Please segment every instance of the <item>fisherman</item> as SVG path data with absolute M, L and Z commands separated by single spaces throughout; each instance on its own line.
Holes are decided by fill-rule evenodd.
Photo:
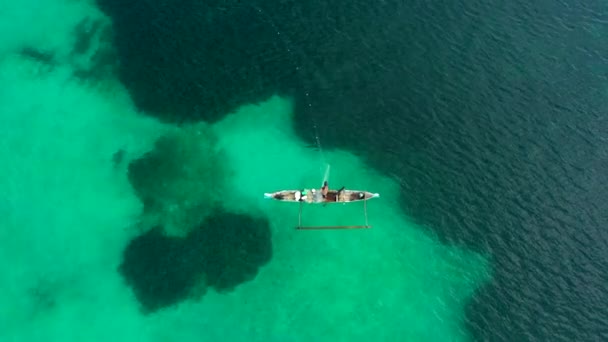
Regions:
M 336 192 L 335 197 L 333 201 L 336 202 L 341 202 L 343 201 L 340 196 L 341 194 L 345 189 L 345 187 L 343 186 Z
M 321 193 L 324 199 L 325 199 L 329 190 L 328 187 L 328 182 L 326 181 L 324 181 L 324 183 L 321 189 Z

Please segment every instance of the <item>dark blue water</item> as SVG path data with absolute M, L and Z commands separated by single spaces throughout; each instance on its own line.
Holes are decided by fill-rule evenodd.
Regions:
M 260 100 L 276 92 L 296 98 L 297 131 L 314 144 L 314 124 L 325 146 L 346 148 L 366 157 L 373 165 L 401 182 L 403 209 L 447 243 L 460 244 L 489 255 L 494 267 L 493 279 L 468 305 L 467 326 L 478 340 L 504 341 L 592 341 L 608 338 L 608 88 L 608 3 L 598 1 L 574 2 L 479 1 L 440 3 L 421 1 L 286 1 L 271 2 L 142 0 L 134 2 L 98 0 L 114 21 L 121 64 L 121 77 L 130 90 L 138 106 L 168 121 L 216 120 L 243 103 Z

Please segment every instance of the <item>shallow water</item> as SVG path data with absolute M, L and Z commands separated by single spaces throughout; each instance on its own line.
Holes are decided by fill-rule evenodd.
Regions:
M 606 44 L 601 44 L 608 12 L 606 4 L 453 3 L 449 5 L 388 1 L 376 4 L 344 2 L 221 3 L 213 4 L 101 0 L 96 3 L 51 0 L 6 3 L 0 19 L 0 83 L 11 86 L 0 89 L 0 155 L 5 162 L 0 174 L 0 254 L 5 262 L 0 279 L 0 336 L 4 340 L 168 340 L 208 339 L 277 341 L 320 340 L 595 340 L 607 337 L 605 284 L 608 280 L 606 221 L 606 121 L 602 109 L 606 100 Z M 225 266 L 230 274 L 244 264 L 256 274 L 227 293 L 205 287 L 205 277 L 197 278 L 199 295 L 145 315 L 135 291 L 118 270 L 129 242 L 160 221 L 171 234 L 185 234 L 205 215 L 210 202 L 232 211 L 269 220 L 273 257 L 261 266 L 244 254 Z M 296 231 L 298 206 L 263 199 L 264 191 L 320 186 L 327 163 L 331 166 L 330 185 L 379 192 L 382 196 L 367 203 L 371 229 L 350 231 Z M 150 193 L 157 205 L 144 215 L 145 204 L 129 179 L 129 165 L 154 149 L 156 139 L 167 134 L 178 136 L 177 152 L 149 172 L 160 186 Z M 303 210 L 306 224 L 358 224 L 364 219 L 361 205 L 308 206 Z M 255 244 L 245 229 L 228 230 Z M 186 276 L 195 270 L 183 268 L 171 274 Z

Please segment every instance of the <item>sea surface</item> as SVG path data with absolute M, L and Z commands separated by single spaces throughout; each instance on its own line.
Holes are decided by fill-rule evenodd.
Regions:
M 220 341 L 608 341 L 608 111 L 608 3 L 601 1 L 457 1 L 449 3 L 399 0 L 367 1 L 325 0 L 294 1 L 48 0 L 0 1 L 0 214 L 0 341 Z M 297 231 L 298 206 L 262 198 L 266 191 L 319 187 L 328 173 L 330 187 L 378 192 L 381 196 L 365 205 L 310 206 L 303 209 L 306 225 L 361 225 L 365 208 L 371 229 L 334 231 Z

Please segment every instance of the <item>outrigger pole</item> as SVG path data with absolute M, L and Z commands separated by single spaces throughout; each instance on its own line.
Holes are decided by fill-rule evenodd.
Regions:
M 364 229 L 373 228 L 368 223 L 367 208 L 366 204 L 368 199 L 363 200 L 364 206 L 365 225 L 349 225 L 327 226 L 302 226 L 302 210 L 303 202 L 300 202 L 299 211 L 299 215 L 298 226 L 295 228 L 298 230 L 328 230 L 351 229 Z

